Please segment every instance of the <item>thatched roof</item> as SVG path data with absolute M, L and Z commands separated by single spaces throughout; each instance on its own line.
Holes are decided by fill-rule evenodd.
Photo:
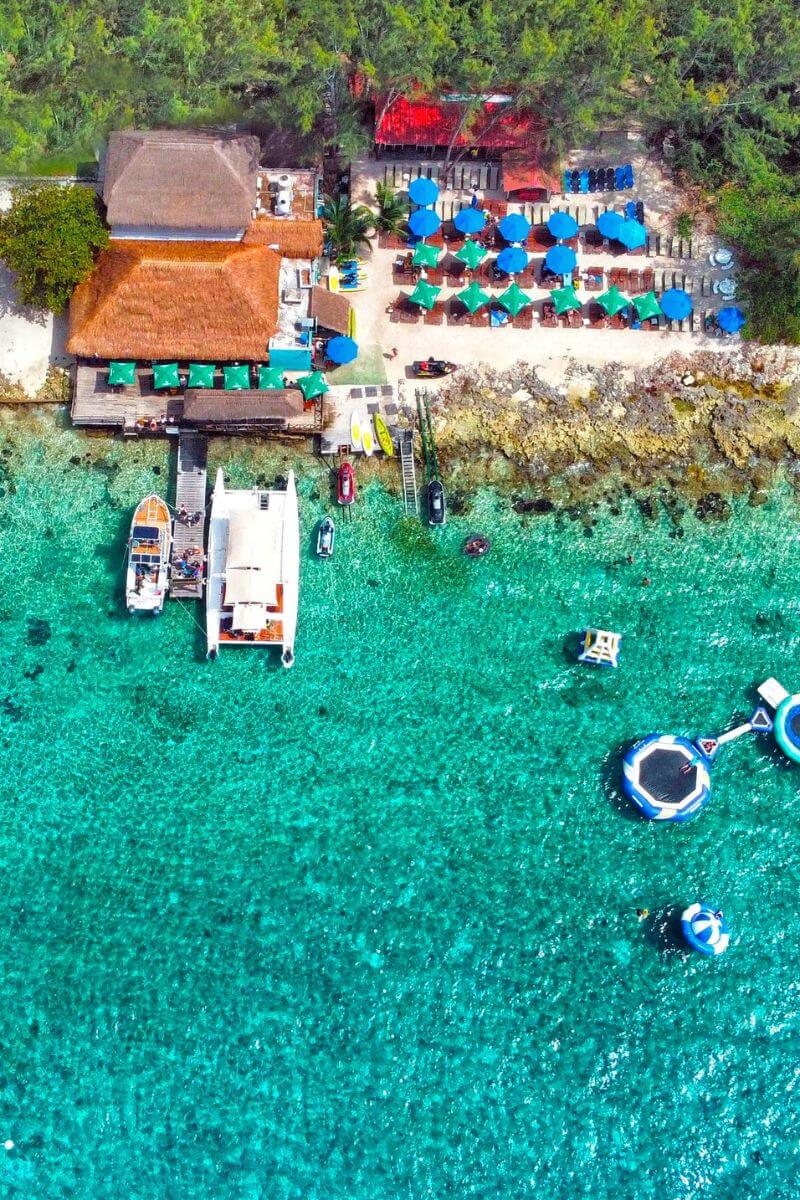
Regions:
M 299 258 L 312 259 L 321 255 L 323 247 L 323 226 L 320 220 L 310 219 L 277 218 L 259 215 L 250 225 L 243 239 L 246 244 L 258 244 L 266 246 L 278 246 L 282 256 L 289 258 Z
M 255 424 L 263 422 L 287 424 L 295 417 L 301 416 L 304 409 L 302 392 L 295 388 L 281 389 L 245 390 L 231 392 L 222 390 L 191 389 L 185 392 L 183 419 L 186 423 L 199 426 L 227 424 Z
M 101 254 L 90 277 L 75 289 L 70 306 L 68 352 L 80 357 L 136 359 L 197 359 L 201 361 L 264 360 L 270 338 L 277 330 L 280 257 L 263 247 L 221 242 L 116 241 Z
M 103 196 L 109 225 L 151 228 L 213 230 L 241 229 L 248 225 L 256 198 L 260 150 L 259 138 L 228 133 L 205 133 L 197 131 L 125 130 L 110 134 L 107 156 Z
M 344 295 L 331 292 L 325 288 L 316 285 L 311 290 L 310 315 L 315 318 L 320 326 L 333 332 L 345 335 L 350 334 L 351 309 L 350 301 Z

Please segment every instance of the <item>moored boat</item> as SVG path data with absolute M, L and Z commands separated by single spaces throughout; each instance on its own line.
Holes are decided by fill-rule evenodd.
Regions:
M 299 515 L 294 473 L 290 471 L 285 489 L 226 490 L 223 473 L 219 469 L 213 494 L 209 527 L 208 576 L 206 599 L 208 657 L 216 657 L 220 646 L 277 646 L 281 648 L 283 666 L 293 666 L 299 594 Z
M 428 484 L 427 489 L 428 519 L 431 526 L 443 526 L 446 522 L 446 501 L 444 487 L 439 479 L 433 477 Z
M 343 506 L 351 505 L 356 500 L 356 488 L 354 472 L 351 464 L 347 460 L 340 465 L 337 475 L 337 495 L 338 503 Z
M 319 558 L 329 558 L 333 556 L 335 545 L 335 526 L 331 517 L 327 516 L 321 521 L 318 530 L 316 551 Z
M 377 412 L 373 418 L 375 432 L 381 449 L 387 457 L 394 456 L 394 445 L 387 426 L 382 416 Z
M 138 505 L 133 516 L 128 543 L 126 578 L 126 606 L 131 615 L 139 612 L 161 615 L 168 590 L 168 576 L 172 539 L 170 514 L 166 503 L 156 495 L 150 495 Z

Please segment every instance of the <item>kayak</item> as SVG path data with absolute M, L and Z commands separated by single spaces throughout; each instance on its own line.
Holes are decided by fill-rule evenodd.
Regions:
M 373 419 L 376 435 L 381 448 L 387 457 L 394 456 L 394 446 L 388 429 L 385 422 L 380 414 L 375 414 Z
M 353 503 L 356 498 L 356 489 L 354 473 L 352 466 L 349 462 L 344 461 L 339 468 L 337 479 L 337 495 L 338 503 L 345 506 Z
M 350 425 L 350 429 L 351 445 L 353 450 L 357 451 L 362 449 L 362 434 L 361 429 L 360 416 L 357 410 L 353 410 L 351 414 Z
M 365 455 L 370 456 L 373 454 L 375 446 L 371 425 L 371 423 L 368 418 L 367 421 L 362 428 L 361 435 L 362 449 Z

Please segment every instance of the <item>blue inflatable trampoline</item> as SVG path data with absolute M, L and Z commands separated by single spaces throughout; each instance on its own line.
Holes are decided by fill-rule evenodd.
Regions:
M 682 913 L 681 924 L 683 934 L 688 945 L 693 949 L 706 956 L 717 956 L 723 954 L 730 944 L 730 931 L 722 912 L 704 904 L 694 903 Z
M 796 694 L 787 697 L 782 701 L 776 711 L 774 723 L 774 736 L 779 746 L 784 753 L 795 762 L 800 762 L 800 695 Z
M 623 761 L 623 787 L 626 794 L 646 818 L 655 820 L 681 822 L 689 820 L 703 808 L 710 795 L 710 780 L 707 759 L 699 748 L 686 738 L 656 734 L 652 734 L 634 745 L 626 754 Z

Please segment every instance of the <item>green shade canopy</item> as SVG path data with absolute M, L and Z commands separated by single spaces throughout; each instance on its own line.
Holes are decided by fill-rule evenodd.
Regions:
M 216 369 L 214 364 L 195 363 L 190 363 L 189 367 L 188 384 L 188 388 L 213 388 L 215 385 L 215 371 Z
M 155 389 L 176 388 L 180 387 L 180 379 L 177 362 L 170 363 L 153 363 L 153 385 Z
M 514 281 L 498 298 L 498 302 L 514 317 L 526 306 L 533 302 L 525 292 L 521 290 L 518 284 Z
M 418 243 L 414 250 L 412 258 L 412 265 L 420 267 L 436 267 L 438 263 L 440 254 L 440 249 L 432 245 L 425 243 Z
M 282 372 L 277 367 L 260 365 L 258 375 L 258 385 L 259 389 L 283 389 L 285 385 Z
M 311 400 L 325 393 L 330 389 L 321 371 L 314 371 L 309 375 L 301 377 L 296 381 L 306 401 Z
M 579 310 L 582 306 L 581 301 L 577 295 L 573 286 L 566 286 L 551 291 L 551 297 L 554 303 L 556 314 L 561 315 L 571 310 Z
M 633 303 L 640 320 L 646 320 L 660 316 L 662 311 L 654 292 L 651 291 L 646 294 L 634 298 Z
M 485 257 L 488 251 L 483 246 L 467 238 L 463 247 L 455 253 L 455 257 L 471 269 L 475 269 Z
M 469 287 L 457 293 L 457 299 L 464 304 L 470 313 L 475 313 L 476 311 L 490 302 L 490 298 L 488 294 L 481 289 L 477 282 L 473 280 Z
M 612 286 L 609 290 L 597 297 L 597 302 L 609 316 L 614 316 L 628 306 L 629 302 L 622 294 L 616 286 Z
M 223 366 L 224 386 L 224 390 L 244 390 L 250 388 L 250 369 L 248 364 L 236 364 Z
M 136 365 L 133 361 L 113 361 L 109 363 L 108 382 L 109 386 L 130 386 L 134 384 L 136 379 L 135 369 Z
M 410 302 L 417 304 L 429 310 L 433 308 L 441 289 L 428 283 L 424 280 L 420 280 L 409 298 Z

